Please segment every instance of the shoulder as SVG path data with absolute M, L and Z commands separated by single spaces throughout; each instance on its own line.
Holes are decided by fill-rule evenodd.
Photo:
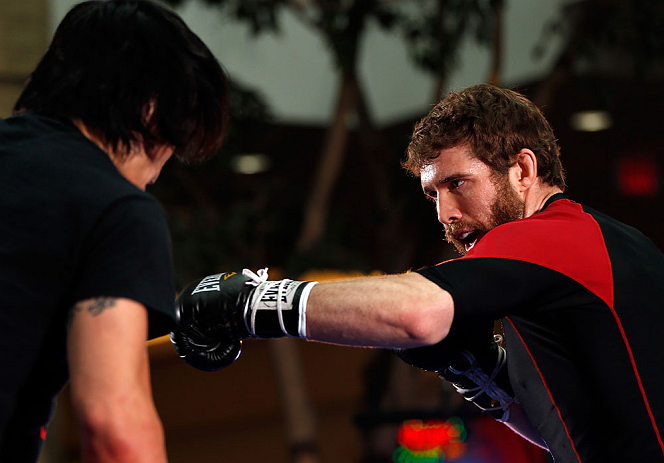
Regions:
M 42 191 L 47 201 L 49 197 L 57 198 L 57 203 L 67 205 L 79 197 L 94 200 L 102 200 L 109 195 L 114 196 L 140 191 L 128 182 L 117 170 L 108 155 L 86 137 L 69 120 L 30 114 L 8 118 L 0 121 L 0 150 L 3 154 L 0 163 L 2 178 L 14 185 L 12 190 L 19 191 L 21 187 L 32 189 L 25 196 L 33 196 Z M 35 189 L 33 185 L 39 185 L 39 189 Z
M 494 257 L 517 258 L 525 260 L 535 260 L 557 258 L 562 251 L 579 253 L 583 255 L 589 252 L 597 252 L 597 248 L 591 249 L 593 244 L 598 245 L 599 249 L 603 249 L 602 237 L 600 228 L 593 216 L 585 212 L 583 206 L 570 200 L 557 200 L 545 210 L 528 218 L 513 221 L 499 226 L 488 232 L 476 246 L 469 252 L 467 257 Z
M 97 247 L 102 243 L 110 248 L 119 247 L 125 249 L 132 249 L 137 246 L 146 249 L 161 249 L 165 250 L 170 249 L 170 241 L 168 223 L 166 214 L 160 204 L 149 194 L 142 192 L 137 192 L 107 197 L 91 210 L 85 221 L 87 225 L 84 240 L 87 249 Z M 131 257 L 131 253 L 125 257 Z
M 497 227 L 486 234 L 464 259 L 483 258 L 494 258 L 507 259 L 535 264 L 562 274 L 580 283 L 608 302 L 612 300 L 612 265 L 602 230 L 594 216 L 585 211 L 581 204 L 565 199 L 560 199 L 551 204 L 543 211 L 528 218 L 515 221 Z
M 71 122 L 66 119 L 33 114 L 25 114 L 0 120 L 0 149 L 16 151 L 26 154 L 33 152 L 42 152 L 46 150 L 58 150 L 64 145 L 86 140 Z

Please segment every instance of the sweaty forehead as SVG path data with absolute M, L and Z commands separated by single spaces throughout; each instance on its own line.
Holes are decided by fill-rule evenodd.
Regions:
M 482 176 L 490 173 L 491 169 L 477 157 L 473 155 L 471 150 L 468 147 L 460 146 L 441 150 L 439 156 L 435 158 L 428 164 L 422 167 L 420 171 L 420 180 L 423 188 L 434 188 L 438 185 L 443 184 L 454 179 Z
M 420 175 L 419 175 L 421 184 L 424 188 L 427 185 L 431 185 L 435 181 L 437 168 L 435 168 L 433 164 L 429 164 L 425 166 L 420 170 Z

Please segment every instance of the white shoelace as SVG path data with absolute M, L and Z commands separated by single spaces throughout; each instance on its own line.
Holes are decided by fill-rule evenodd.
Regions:
M 499 387 L 494 380 L 506 363 L 506 353 L 503 348 L 499 348 L 497 363 L 490 377 L 483 370 L 478 367 L 476 359 L 470 352 L 464 351 L 462 353 L 468 360 L 471 364 L 470 368 L 462 372 L 450 367 L 450 369 L 453 373 L 465 376 L 472 380 L 478 386 L 474 388 L 466 389 L 454 386 L 468 401 L 473 401 L 482 394 L 485 393 L 491 398 L 497 401 L 501 405 L 496 407 L 481 408 L 486 411 L 503 409 L 504 413 L 502 419 L 497 420 L 503 422 L 509 420 L 509 406 L 513 403 L 518 401 L 516 397 L 512 397 Z M 465 393 L 477 393 L 470 397 L 466 397 Z
M 245 284 L 249 284 L 257 286 L 261 283 L 268 281 L 268 268 L 264 268 L 259 270 L 255 273 L 248 269 L 243 269 L 242 274 L 243 275 L 251 279 L 251 281 L 249 281 Z
M 284 307 L 282 301 L 285 287 L 293 280 L 285 279 L 268 283 L 268 269 L 264 268 L 255 273 L 248 269 L 243 269 L 242 274 L 251 279 L 245 283 L 255 286 L 257 290 L 256 294 L 249 300 L 248 300 L 243 312 L 246 328 L 253 337 L 257 337 L 255 328 L 257 311 L 252 302 L 254 301 L 258 302 L 261 301 L 266 292 L 273 288 L 276 284 L 277 288 L 276 309 L 280 328 L 284 335 L 292 337 L 286 329 L 283 317 L 283 313 Z M 251 310 L 250 318 L 246 314 Z M 248 318 L 251 320 L 247 325 Z

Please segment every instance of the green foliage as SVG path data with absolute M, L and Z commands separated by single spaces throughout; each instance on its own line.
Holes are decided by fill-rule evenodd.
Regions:
M 353 2 L 329 2 L 333 5 L 325 5 L 326 2 L 321 2 L 321 7 L 309 13 L 312 19 L 310 23 L 316 31 L 322 35 L 333 52 L 337 65 L 345 72 L 354 73 L 357 61 L 357 55 L 361 38 L 368 20 L 375 19 L 382 28 L 391 28 L 396 24 L 397 16 L 378 0 L 357 0 Z
M 459 45 L 465 34 L 469 32 L 480 44 L 489 45 L 493 37 L 495 11 L 503 5 L 504 0 L 417 0 L 400 2 L 381 0 L 313 0 L 309 2 L 289 0 L 205 0 L 206 4 L 217 6 L 223 14 L 249 25 L 254 36 L 267 32 L 274 33 L 280 31 L 279 14 L 287 9 L 322 37 L 332 52 L 337 65 L 342 72 L 355 73 L 358 50 L 368 22 L 372 21 L 382 29 L 401 33 L 407 42 L 414 63 L 423 69 L 434 73 L 447 72 L 456 64 L 456 56 Z M 173 6 L 180 6 L 188 0 L 166 0 Z
M 542 56 L 553 38 L 561 37 L 567 42 L 567 48 L 579 59 L 589 63 L 591 68 L 605 68 L 607 56 L 611 56 L 613 60 L 619 57 L 623 70 L 630 70 L 634 76 L 642 76 L 656 72 L 661 73 L 664 62 L 664 2 L 648 0 L 589 0 L 573 3 L 564 8 L 559 16 L 550 21 L 544 29 L 542 37 L 534 50 L 535 56 Z
M 239 21 L 248 23 L 254 35 L 257 35 L 265 31 L 277 32 L 279 26 L 277 18 L 278 11 L 285 5 L 291 2 L 287 0 L 204 0 L 206 4 L 219 7 L 223 13 Z M 174 8 L 183 4 L 188 0 L 164 0 Z
M 437 75 L 449 73 L 457 63 L 460 45 L 466 34 L 470 33 L 479 44 L 487 46 L 492 44 L 495 31 L 495 19 L 496 11 L 503 6 L 503 0 L 440 0 L 436 2 L 421 0 L 410 4 L 410 8 L 404 8 L 400 19 L 402 24 L 405 39 L 408 45 L 411 58 L 422 69 Z

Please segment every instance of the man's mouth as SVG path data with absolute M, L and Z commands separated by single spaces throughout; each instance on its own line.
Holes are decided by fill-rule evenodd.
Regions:
M 463 244 L 465 251 L 467 252 L 471 250 L 479 240 L 481 238 L 482 234 L 480 230 L 463 230 L 453 234 L 453 238 L 457 241 Z

